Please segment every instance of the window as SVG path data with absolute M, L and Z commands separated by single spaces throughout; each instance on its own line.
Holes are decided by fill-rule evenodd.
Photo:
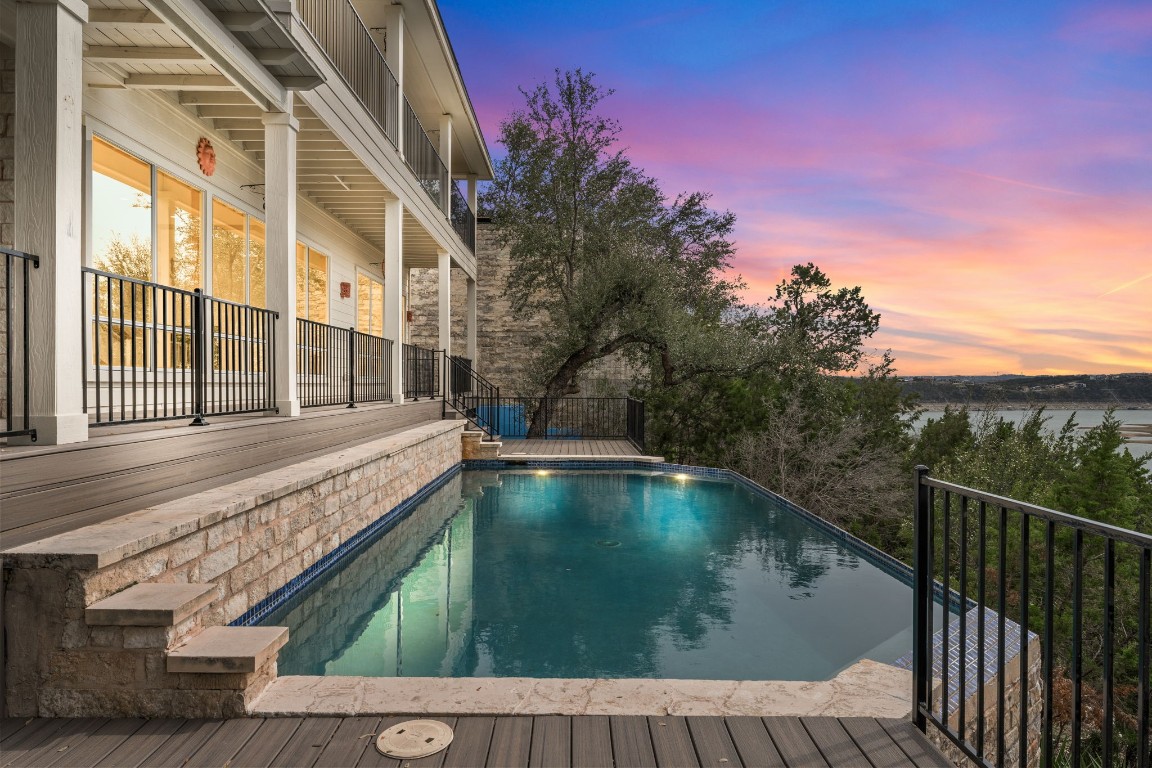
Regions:
M 203 257 L 202 230 L 203 192 L 162 171 L 158 171 L 156 200 L 157 216 L 157 252 L 158 282 L 188 291 L 202 286 L 201 276 Z
M 366 274 L 357 273 L 357 330 L 366 334 L 378 336 L 383 336 L 383 283 Z
M 249 216 L 249 304 L 259 307 L 266 307 L 266 236 L 264 223 Z
M 91 217 L 93 224 L 93 265 L 98 269 L 143 280 L 151 280 L 153 275 L 152 232 L 152 172 L 149 164 L 97 138 L 93 142 L 92 158 L 93 168 Z
M 246 296 L 246 264 L 247 260 L 246 233 L 246 217 L 244 213 L 217 200 L 213 202 L 212 225 L 212 296 L 235 302 L 244 303 Z
M 296 284 L 297 316 L 319 323 L 328 323 L 328 256 L 299 242 L 297 246 Z

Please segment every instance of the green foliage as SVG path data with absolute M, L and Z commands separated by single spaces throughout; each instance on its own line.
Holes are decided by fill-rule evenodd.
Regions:
M 721 315 L 735 305 L 734 290 L 739 284 L 721 278 L 734 250 L 729 238 L 735 220 L 731 214 L 710 211 L 705 193 L 682 194 L 671 200 L 615 146 L 620 126 L 599 112 L 600 103 L 612 93 L 598 86 L 591 75 L 580 70 L 556 74 L 555 81 L 524 92 L 526 106 L 502 123 L 500 140 L 508 151 L 482 201 L 502 245 L 509 248 L 512 266 L 506 291 L 518 311 L 546 318 L 539 350 L 540 389 L 551 398 L 573 393 L 580 370 L 596 360 L 620 352 L 673 354 L 698 338 L 710 338 L 722 345 L 730 341 L 714 333 Z

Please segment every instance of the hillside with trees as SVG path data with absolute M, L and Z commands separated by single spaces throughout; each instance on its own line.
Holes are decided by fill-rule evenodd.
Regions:
M 1152 373 L 1124 373 L 1087 375 L 970 377 L 957 376 L 937 377 L 912 377 L 901 380 L 904 393 L 917 395 L 922 403 L 933 404 L 974 405 L 978 404 L 1019 406 L 1026 405 L 1083 404 L 1097 407 L 1136 408 L 1152 408 Z

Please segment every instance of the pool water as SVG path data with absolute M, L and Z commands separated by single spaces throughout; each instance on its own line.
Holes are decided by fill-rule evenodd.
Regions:
M 891 663 L 910 649 L 912 589 L 797 513 L 737 482 L 643 472 L 520 471 L 460 472 L 387 533 L 367 545 L 262 622 L 290 627 L 290 640 L 279 656 L 280 674 L 392 676 L 755 679 L 826 680 L 862 657 Z

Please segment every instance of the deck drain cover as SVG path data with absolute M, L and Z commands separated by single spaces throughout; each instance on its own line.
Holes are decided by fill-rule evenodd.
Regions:
M 447 747 L 453 739 L 453 732 L 450 726 L 438 721 L 430 720 L 410 720 L 390 727 L 378 736 L 376 746 L 379 752 L 389 757 L 403 759 L 411 759 L 425 757 L 436 753 Z
M 619 547 L 621 543 L 620 541 L 612 540 L 600 540 L 596 542 L 596 545 L 601 547 L 610 548 Z

